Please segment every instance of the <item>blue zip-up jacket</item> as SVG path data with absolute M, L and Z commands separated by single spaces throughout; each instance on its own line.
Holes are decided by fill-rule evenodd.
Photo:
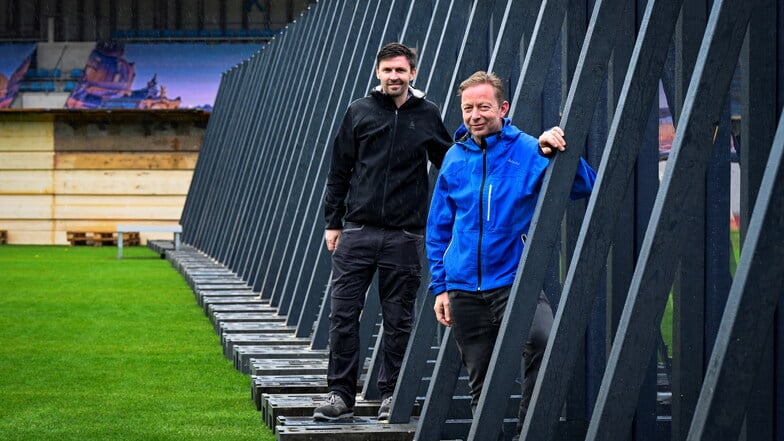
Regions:
M 539 154 L 537 139 L 521 131 L 505 118 L 501 132 L 486 138 L 484 148 L 476 144 L 463 124 L 454 135 L 456 143 L 448 152 L 441 167 L 432 198 L 426 230 L 427 254 L 431 272 L 430 292 L 436 295 L 449 290 L 483 291 L 512 285 L 522 252 L 549 160 Z M 595 179 L 595 173 L 585 161 L 581 159 L 571 193 L 572 200 L 590 195 Z

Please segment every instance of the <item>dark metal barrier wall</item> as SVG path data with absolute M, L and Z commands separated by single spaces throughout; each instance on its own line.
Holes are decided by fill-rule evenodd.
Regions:
M 322 205 L 331 142 L 346 106 L 375 86 L 374 57 L 380 45 L 397 40 L 417 48 L 420 58 L 415 86 L 440 106 L 449 131 L 461 124 L 456 85 L 475 70 L 493 70 L 506 81 L 513 122 L 532 135 L 557 124 L 568 134 L 569 150 L 552 160 L 506 313 L 477 413 L 460 423 L 450 407 L 460 400 L 461 365 L 449 330 L 438 327 L 432 313 L 432 297 L 422 291 L 418 320 L 395 395 L 391 423 L 409 423 L 416 400 L 421 404 L 416 439 L 495 439 L 504 422 L 512 428 L 522 345 L 542 286 L 556 307 L 555 323 L 521 438 L 528 440 L 784 440 L 784 320 L 777 306 L 784 284 L 784 208 L 781 164 L 784 147 L 784 0 L 416 0 L 319 0 L 255 56 L 224 74 L 182 216 L 183 240 L 237 273 L 317 350 L 327 346 L 330 258 L 323 245 Z M 658 95 L 662 83 L 676 130 L 664 173 L 660 178 Z M 569 185 L 581 155 L 600 173 L 589 201 L 568 202 Z M 362 320 L 362 348 L 372 360 L 368 378 L 374 378 L 373 338 L 379 319 L 372 286 Z M 733 279 L 729 221 L 731 194 L 739 190 L 742 249 Z M 672 347 L 661 343 L 660 324 L 671 292 L 674 312 Z M 729 90 L 734 75 L 741 83 L 739 123 L 732 124 Z M 740 164 L 740 189 L 730 188 L 731 138 Z M 372 381 L 367 381 L 362 398 L 378 398 Z M 429 350 L 433 344 L 440 347 L 434 364 Z

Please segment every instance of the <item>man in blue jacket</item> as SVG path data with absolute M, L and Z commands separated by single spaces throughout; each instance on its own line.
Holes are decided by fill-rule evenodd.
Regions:
M 519 130 L 505 116 L 509 109 L 501 80 L 493 74 L 479 71 L 458 86 L 464 124 L 455 132 L 455 143 L 444 159 L 432 198 L 426 232 L 427 253 L 432 277 L 429 289 L 436 297 L 434 308 L 438 322 L 451 327 L 469 377 L 472 399 L 472 410 L 476 408 L 513 281 L 522 253 L 550 156 L 566 148 L 563 131 L 558 127 L 546 131 L 537 139 Z M 545 295 L 541 293 L 528 339 L 525 343 L 523 365 L 524 378 L 520 408 L 520 429 L 527 409 L 553 320 L 552 310 Z M 589 196 L 596 174 L 582 159 L 571 192 L 572 199 Z

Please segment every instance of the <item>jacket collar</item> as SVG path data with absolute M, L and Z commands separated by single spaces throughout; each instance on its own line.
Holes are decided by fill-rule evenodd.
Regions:
M 509 140 L 514 138 L 519 135 L 520 131 L 515 126 L 511 125 L 511 120 L 508 118 L 504 118 L 502 127 L 500 131 L 485 138 L 486 149 L 491 149 L 503 140 Z M 465 149 L 470 150 L 481 151 L 482 147 L 476 142 L 464 124 L 461 125 L 454 134 L 454 139 L 455 143 L 464 147 Z
M 387 106 L 392 108 L 396 108 L 394 101 L 387 95 L 383 91 L 380 84 L 372 89 L 370 94 L 378 99 Z M 406 106 L 410 103 L 424 99 L 425 93 L 422 91 L 409 86 L 408 93 L 409 98 L 401 107 L 401 108 Z

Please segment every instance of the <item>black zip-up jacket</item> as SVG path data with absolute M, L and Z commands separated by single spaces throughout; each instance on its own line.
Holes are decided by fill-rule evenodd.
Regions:
M 439 168 L 447 150 L 454 144 L 442 121 L 439 110 L 435 104 L 425 99 L 423 92 L 410 88 L 410 98 L 398 109 L 391 98 L 376 88 L 369 95 L 350 104 L 334 141 L 325 197 L 325 217 L 327 229 L 342 229 L 344 221 L 390 228 L 424 228 L 429 204 L 427 159 Z

